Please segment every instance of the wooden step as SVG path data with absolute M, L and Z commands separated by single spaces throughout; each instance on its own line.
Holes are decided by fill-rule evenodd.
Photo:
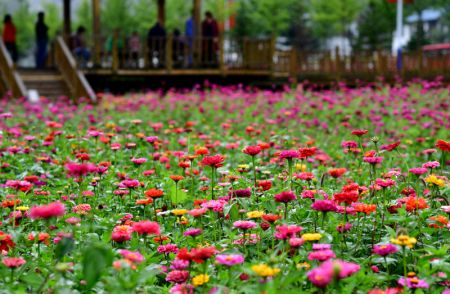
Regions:
M 60 96 L 69 96 L 69 89 L 60 73 L 54 69 L 22 69 L 18 71 L 28 90 L 34 89 L 38 92 L 40 96 L 44 96 L 50 98 L 56 98 Z

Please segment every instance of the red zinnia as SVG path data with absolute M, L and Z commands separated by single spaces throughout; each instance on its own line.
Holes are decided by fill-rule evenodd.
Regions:
M 437 148 L 445 152 L 450 152 L 450 142 L 447 142 L 443 140 L 438 140 L 435 145 Z
M 161 190 L 152 188 L 148 190 L 144 193 L 146 197 L 151 198 L 158 198 L 163 196 L 164 194 L 165 193 Z
M 9 249 L 14 248 L 16 244 L 13 242 L 12 237 L 11 235 L 7 234 L 2 231 L 0 231 L 0 252 L 3 251 L 9 252 Z
M 243 149 L 242 152 L 249 155 L 254 156 L 260 153 L 261 151 L 261 147 L 257 145 L 255 146 L 248 146 Z
M 202 165 L 206 166 L 210 166 L 214 168 L 218 168 L 222 166 L 223 166 L 224 159 L 225 159 L 223 155 L 219 154 L 211 156 L 206 156 L 202 159 L 201 164 Z
M 351 134 L 359 137 L 368 133 L 368 130 L 353 130 L 351 133 Z
M 336 168 L 328 170 L 328 174 L 334 178 L 338 178 L 342 176 L 343 174 L 347 172 L 347 169 L 345 168 Z
M 278 202 L 287 203 L 296 199 L 297 198 L 293 191 L 284 191 L 274 196 L 276 202 Z
M 350 191 L 352 192 L 345 192 L 334 194 L 334 196 L 333 198 L 336 202 L 341 203 L 352 204 L 350 203 L 355 202 L 357 201 L 359 196 L 358 192 Z

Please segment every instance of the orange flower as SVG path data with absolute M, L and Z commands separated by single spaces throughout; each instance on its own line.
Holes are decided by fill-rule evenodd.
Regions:
M 174 181 L 174 182 L 178 182 L 184 179 L 184 177 L 179 175 L 172 175 L 168 177 Z
M 153 203 L 153 202 L 152 198 L 148 198 L 146 199 L 140 199 L 136 200 L 136 204 L 139 205 L 147 205 Z
M 170 240 L 169 239 L 169 237 L 168 236 L 160 235 L 162 236 L 158 236 L 154 238 L 153 239 L 154 242 L 161 243 L 164 241 Z
M 447 217 L 442 215 L 437 215 L 439 216 L 433 216 L 428 219 L 434 223 L 429 224 L 429 227 L 434 228 L 442 228 L 447 225 L 448 221 L 448 219 Z
M 163 196 L 164 194 L 165 193 L 161 190 L 156 189 L 152 188 L 153 189 L 150 189 L 146 191 L 145 192 L 145 196 L 149 198 L 158 198 Z
M 200 147 L 196 149 L 195 152 L 196 155 L 204 155 L 209 154 L 209 152 L 207 148 L 205 147 Z
M 424 198 L 420 198 L 412 196 L 405 198 L 406 202 L 406 210 L 410 212 L 415 210 L 424 209 L 429 207 L 427 204 L 426 200 Z
M 372 204 L 369 204 L 358 203 L 353 205 L 353 208 L 354 206 L 356 212 L 363 213 L 367 214 L 367 215 L 371 213 L 376 211 L 376 205 Z

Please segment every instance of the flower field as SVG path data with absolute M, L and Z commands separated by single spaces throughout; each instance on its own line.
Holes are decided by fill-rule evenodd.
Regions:
M 163 97 L 157 92 L 119 96 L 104 95 L 99 105 L 73 104 L 65 100 L 32 104 L 25 101 L 0 101 L 1 148 L 0 153 L 1 214 L 0 231 L 0 292 L 17 293 L 387 293 L 450 293 L 449 150 L 450 108 L 449 89 L 428 83 L 416 83 L 402 87 L 376 86 L 351 89 L 344 86 L 332 91 L 307 91 L 299 87 L 276 92 L 229 87 L 214 87 L 204 90 L 169 92 Z

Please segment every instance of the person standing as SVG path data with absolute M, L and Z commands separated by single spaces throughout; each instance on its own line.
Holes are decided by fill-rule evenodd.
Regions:
M 195 32 L 194 24 L 193 11 L 192 14 L 190 18 L 186 21 L 185 26 L 185 33 L 186 41 L 188 52 L 187 65 L 188 67 L 192 67 L 193 63 L 193 48 Z
M 149 54 L 150 66 L 155 66 L 154 59 L 156 58 L 157 62 L 156 67 L 164 67 L 165 56 L 166 34 L 166 30 L 160 21 L 159 21 L 149 30 L 147 38 L 147 43 L 149 50 Z
M 131 63 L 132 67 L 137 68 L 139 68 L 139 59 L 141 48 L 141 44 L 140 37 L 137 31 L 134 31 L 129 39 L 128 44 L 131 59 Z
M 16 63 L 18 59 L 18 53 L 16 43 L 16 28 L 14 24 L 13 23 L 11 15 L 7 14 L 6 13 L 4 20 L 4 25 L 2 38 L 5 45 L 14 63 Z
M 44 20 L 45 16 L 44 12 L 39 12 L 38 15 L 38 19 L 36 23 L 35 29 L 36 39 L 37 50 L 36 51 L 36 67 L 39 68 L 44 68 L 45 66 L 46 59 L 47 55 L 48 35 L 48 27 L 45 23 Z
M 217 53 L 219 30 L 217 21 L 213 17 L 212 13 L 208 10 L 205 14 L 205 19 L 202 23 L 202 30 L 203 44 L 202 57 L 203 63 L 207 66 L 213 66 L 217 65 Z
M 86 67 L 91 55 L 89 50 L 88 50 L 86 45 L 85 36 L 86 28 L 83 26 L 79 26 L 74 37 L 73 36 L 73 41 L 74 53 L 80 63 L 81 68 L 82 67 Z

